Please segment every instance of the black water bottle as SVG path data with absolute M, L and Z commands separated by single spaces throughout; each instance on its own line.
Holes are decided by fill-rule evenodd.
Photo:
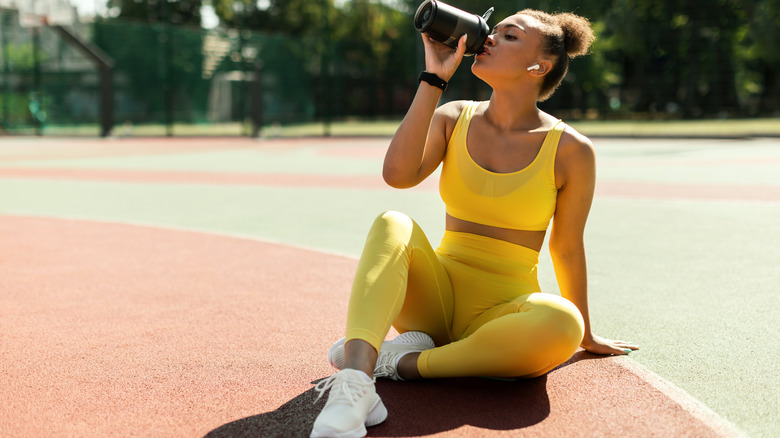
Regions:
M 422 33 L 427 33 L 429 37 L 456 50 L 460 36 L 467 35 L 465 56 L 478 54 L 484 50 L 484 45 L 490 32 L 487 22 L 494 9 L 492 7 L 481 17 L 454 7 L 437 0 L 425 0 L 417 9 L 414 19 L 415 28 Z

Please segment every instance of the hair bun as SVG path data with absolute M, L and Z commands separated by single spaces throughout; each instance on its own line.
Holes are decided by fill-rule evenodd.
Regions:
M 556 20 L 563 32 L 563 38 L 564 50 L 569 57 L 574 57 L 587 54 L 591 46 L 595 39 L 595 35 L 591 27 L 588 19 L 571 13 L 560 13 L 555 15 Z
M 588 19 L 571 13 L 563 13 L 551 14 L 536 10 L 526 9 L 517 13 L 538 20 L 541 25 L 539 29 L 541 33 L 541 49 L 544 53 L 554 57 L 553 67 L 545 74 L 539 93 L 538 101 L 543 101 L 550 97 L 562 81 L 567 72 L 570 59 L 587 53 L 595 39 L 595 35 Z

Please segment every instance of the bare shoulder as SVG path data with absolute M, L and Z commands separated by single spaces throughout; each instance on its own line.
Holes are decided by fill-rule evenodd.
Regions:
M 580 161 L 582 160 L 591 161 L 595 160 L 595 152 L 593 144 L 591 140 L 568 125 L 567 124 L 559 142 L 557 156 L 567 161 L 572 160 Z
M 587 185 L 592 185 L 595 179 L 596 166 L 595 163 L 595 152 L 592 142 L 586 137 L 567 125 L 562 135 L 558 145 L 555 162 L 555 175 L 556 185 L 561 189 L 566 186 L 571 182 L 578 181 L 577 185 L 581 185 L 582 182 L 587 182 Z
M 451 101 L 440 106 L 436 109 L 434 117 L 434 125 L 443 128 L 447 141 L 448 141 L 456 125 L 462 111 L 470 102 L 462 99 L 457 101 Z
M 449 102 L 448 102 L 438 107 L 435 112 L 436 116 L 448 121 L 457 121 L 462 111 L 470 101 L 458 100 Z

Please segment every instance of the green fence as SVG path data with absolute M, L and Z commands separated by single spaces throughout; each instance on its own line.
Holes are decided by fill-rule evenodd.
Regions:
M 99 119 L 99 73 L 91 63 L 59 37 L 48 27 L 26 29 L 19 26 L 18 13 L 0 10 L 0 79 L 0 129 L 13 132 L 39 132 L 50 123 L 93 124 Z M 89 28 L 81 24 L 78 29 L 83 32 Z
M 113 20 L 81 25 L 77 30 L 113 59 L 112 83 L 113 113 L 115 132 L 142 132 L 154 134 L 185 135 L 193 132 L 240 135 L 249 133 L 263 125 L 287 125 L 317 121 L 328 122 L 349 117 L 376 118 L 396 117 L 408 107 L 416 81 L 414 72 L 380 80 L 340 64 L 339 43 L 331 43 L 331 49 L 323 55 L 312 56 L 310 47 L 321 42 L 238 30 L 204 30 L 177 26 Z M 26 29 L 18 27 L 15 15 L 7 12 L 0 17 L 9 24 L 2 27 L 2 77 L 0 81 L 0 125 L 4 131 L 12 133 L 83 132 L 77 126 L 96 127 L 100 118 L 100 76 L 95 67 L 69 46 L 50 28 Z
M 199 28 L 108 19 L 74 25 L 71 30 L 94 44 L 113 60 L 111 103 L 114 134 L 190 135 L 199 134 L 256 135 L 261 127 L 354 119 L 363 120 L 398 119 L 405 113 L 413 96 L 418 71 L 424 68 L 421 44 L 410 23 L 408 32 L 413 38 L 397 39 L 385 58 L 375 59 L 341 41 L 324 41 L 315 37 L 295 37 L 233 29 L 204 30 Z M 631 37 L 643 45 L 627 45 L 627 34 L 634 31 L 630 21 L 621 28 L 608 28 L 594 21 L 599 38 L 592 55 L 573 61 L 569 76 L 554 97 L 541 106 L 566 119 L 651 118 L 733 118 L 777 115 L 778 101 L 777 60 L 743 56 L 746 62 L 723 62 L 728 59 L 741 59 L 717 32 L 715 25 L 681 23 L 681 33 L 660 32 Z M 0 133 L 72 133 L 99 134 L 101 117 L 101 75 L 97 68 L 50 27 L 30 29 L 20 27 L 16 11 L 0 10 Z M 491 90 L 468 72 L 471 60 L 465 59 L 443 99 L 485 99 Z M 686 36 L 693 29 L 710 31 Z
M 295 41 L 284 37 L 231 30 L 209 31 L 167 25 L 109 21 L 94 23 L 93 41 L 116 61 L 113 78 L 116 122 L 124 126 L 143 124 L 164 125 L 170 129 L 176 124 L 206 125 L 236 122 L 248 124 L 307 122 L 315 117 L 315 82 L 304 57 L 296 53 Z

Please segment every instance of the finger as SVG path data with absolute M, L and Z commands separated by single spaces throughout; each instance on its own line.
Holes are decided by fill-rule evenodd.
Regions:
M 628 341 L 618 340 L 605 339 L 604 341 L 608 344 L 610 345 L 624 347 L 628 348 L 633 347 L 638 347 L 637 345 L 633 343 Z
M 611 346 L 611 354 L 618 355 L 627 355 L 633 351 L 633 350 L 627 348 L 614 346 Z
M 592 353 L 602 355 L 624 355 L 629 353 L 623 348 L 619 348 L 607 343 L 602 344 L 598 344 L 590 347 L 586 350 Z
M 606 339 L 606 342 L 617 344 L 632 344 L 631 342 L 627 341 L 610 339 Z
M 452 48 L 437 40 L 431 37 L 426 33 L 421 33 L 421 35 L 423 42 L 426 47 L 433 47 L 437 50 L 442 50 L 451 52 Z
M 629 342 L 628 342 L 617 341 L 612 344 L 621 348 L 627 348 L 633 350 L 638 350 L 639 346 Z
M 627 345 L 625 346 L 635 345 L 634 343 L 625 341 L 613 340 L 612 340 L 607 341 L 611 344 L 616 345 Z
M 430 47 L 438 43 L 440 43 L 431 37 L 426 33 L 421 33 L 421 35 L 423 42 L 426 47 Z
M 427 33 L 421 33 L 420 35 L 422 39 L 424 46 L 428 46 L 432 40 L 428 35 Z
M 621 346 L 612 342 L 608 342 L 603 345 L 603 354 L 622 355 L 626 355 L 632 352 L 633 350 L 626 346 Z
M 457 48 L 455 53 L 456 57 L 462 57 L 465 53 L 466 49 L 467 37 L 467 35 L 465 34 L 459 39 Z

